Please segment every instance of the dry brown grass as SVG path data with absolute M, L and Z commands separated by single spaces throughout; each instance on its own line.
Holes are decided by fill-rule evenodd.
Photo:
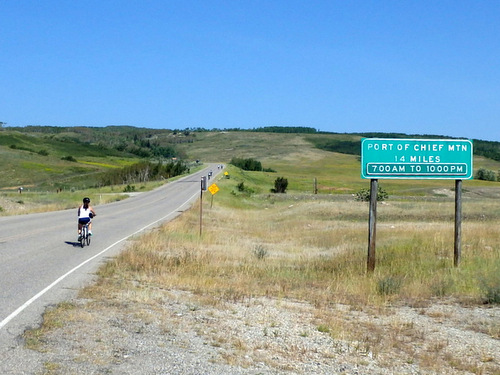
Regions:
M 389 202 L 379 206 L 377 268 L 373 274 L 366 274 L 367 222 L 367 205 L 348 198 L 344 200 L 314 197 L 299 199 L 292 197 L 273 200 L 264 196 L 249 198 L 242 209 L 221 201 L 211 208 L 205 200 L 203 235 L 199 235 L 199 206 L 194 208 L 172 222 L 138 238 L 128 249 L 100 269 L 98 282 L 82 291 L 81 298 L 127 308 L 134 305 L 149 306 L 160 315 L 166 312 L 160 308 L 171 291 L 182 290 L 194 293 L 193 310 L 202 305 L 222 308 L 226 303 L 241 302 L 260 297 L 305 301 L 315 307 L 315 324 L 318 330 L 336 339 L 349 341 L 349 350 L 361 356 L 370 356 L 388 367 L 393 355 L 434 371 L 451 367 L 481 375 L 488 368 L 497 368 L 486 353 L 479 364 L 451 354 L 451 348 L 446 339 L 437 337 L 427 338 L 428 332 L 411 320 L 392 315 L 389 306 L 422 307 L 423 314 L 437 323 L 455 319 L 451 312 L 425 309 L 433 299 L 444 299 L 481 305 L 483 297 L 479 279 L 493 273 L 500 265 L 499 219 L 492 220 L 491 210 L 496 211 L 496 203 L 480 205 L 477 212 L 469 208 L 468 214 L 474 219 L 465 221 L 463 227 L 463 256 L 460 268 L 453 268 L 453 223 L 449 213 L 453 211 L 453 202 Z M 215 331 L 210 336 L 212 346 L 224 348 L 226 362 L 245 366 L 241 352 L 258 350 L 236 337 L 228 337 Z M 499 327 L 491 322 L 471 322 L 469 329 L 498 338 Z M 152 320 L 151 310 L 132 309 L 136 317 L 146 322 Z M 280 331 L 270 326 L 266 334 L 271 335 Z M 79 313 L 78 319 L 86 319 L 86 314 Z M 483 220 L 481 215 L 489 216 L 490 220 Z M 294 355 L 301 354 L 298 347 Z
M 262 204 L 262 209 L 229 209 L 221 205 L 205 209 L 203 236 L 199 238 L 199 210 L 195 208 L 167 226 L 144 236 L 128 250 L 100 271 L 103 275 L 114 274 L 119 280 L 128 279 L 159 285 L 166 288 L 181 288 L 210 294 L 217 298 L 236 299 L 251 295 L 262 295 L 303 299 L 319 304 L 323 301 L 369 303 L 382 303 L 391 299 L 419 299 L 456 294 L 472 298 L 481 299 L 477 277 L 480 263 L 493 272 L 499 261 L 499 238 L 491 221 L 465 222 L 463 232 L 463 256 L 461 268 L 453 269 L 453 221 L 449 221 L 449 212 L 453 210 L 449 203 L 416 203 L 410 211 L 409 203 L 390 203 L 380 208 L 385 217 L 378 225 L 378 265 L 374 275 L 365 275 L 365 263 L 367 240 L 366 205 L 352 201 L 295 201 Z M 377 294 L 377 282 L 393 276 L 391 290 Z M 424 217 L 432 219 L 424 222 Z

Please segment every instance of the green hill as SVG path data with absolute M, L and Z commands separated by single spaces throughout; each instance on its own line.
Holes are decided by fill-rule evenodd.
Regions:
M 103 186 L 109 179 L 103 178 L 105 174 L 113 173 L 145 160 L 163 164 L 172 160 L 181 161 L 190 167 L 198 161 L 205 162 L 229 163 L 232 158 L 252 158 L 261 162 L 264 168 L 276 172 L 238 172 L 242 181 L 256 192 L 268 192 L 276 177 L 286 177 L 289 182 L 288 192 L 305 193 L 312 192 L 314 178 L 320 194 L 352 194 L 368 184 L 360 178 L 359 143 L 361 138 L 369 136 L 427 138 L 432 136 L 410 136 L 402 134 L 343 134 L 318 132 L 311 128 L 281 128 L 275 127 L 246 130 L 235 129 L 227 130 L 186 129 L 180 130 L 138 128 L 127 126 L 89 127 L 66 127 L 29 126 L 16 128 L 8 127 L 0 129 L 0 155 L 2 159 L 0 190 L 16 190 L 19 186 L 28 187 L 33 191 L 74 190 Z M 428 195 L 440 187 L 451 188 L 451 182 L 430 180 L 410 181 L 399 180 L 382 182 L 391 195 Z M 489 170 L 496 174 L 500 169 L 500 143 L 474 140 L 475 153 L 474 166 L 476 171 L 481 168 Z M 500 184 L 491 181 L 466 181 L 465 187 L 469 189 L 495 190 Z

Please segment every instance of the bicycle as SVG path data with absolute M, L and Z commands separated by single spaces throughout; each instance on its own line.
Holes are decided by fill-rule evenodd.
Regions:
M 81 233 L 79 238 L 80 240 L 80 244 L 82 248 L 86 245 L 89 246 L 91 241 L 91 235 L 89 235 L 89 226 L 90 222 L 83 225 L 82 226 Z

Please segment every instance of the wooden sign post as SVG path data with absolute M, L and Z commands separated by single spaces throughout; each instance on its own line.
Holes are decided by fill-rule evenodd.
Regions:
M 376 250 L 376 219 L 377 205 L 378 183 L 378 179 L 372 179 L 370 186 L 370 196 L 369 219 L 369 231 L 368 246 L 367 269 L 369 272 L 373 272 L 375 268 Z
M 199 232 L 200 238 L 202 235 L 202 226 L 203 206 L 203 192 L 207 190 L 207 178 L 206 176 L 202 176 L 201 178 L 200 193 L 200 219 Z
M 462 211 L 462 201 L 461 197 L 462 193 L 462 180 L 455 180 L 455 220 L 454 253 L 454 265 L 456 268 L 460 264 L 461 252 L 461 233 Z

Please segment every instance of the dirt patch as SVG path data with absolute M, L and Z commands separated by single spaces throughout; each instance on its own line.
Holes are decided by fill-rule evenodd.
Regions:
M 499 199 L 500 199 L 500 190 L 499 188 L 497 183 L 495 187 L 481 187 L 470 189 L 464 189 L 465 191 L 465 195 L 472 197 L 480 198 Z
M 33 204 L 29 202 L 25 202 L 21 194 L 15 198 L 5 197 L 0 196 L 0 216 L 22 214 L 31 212 L 37 205 Z
M 449 189 L 448 189 L 442 188 L 444 189 L 435 189 L 431 192 L 436 195 L 449 197 L 453 197 L 455 196 L 455 192 Z

